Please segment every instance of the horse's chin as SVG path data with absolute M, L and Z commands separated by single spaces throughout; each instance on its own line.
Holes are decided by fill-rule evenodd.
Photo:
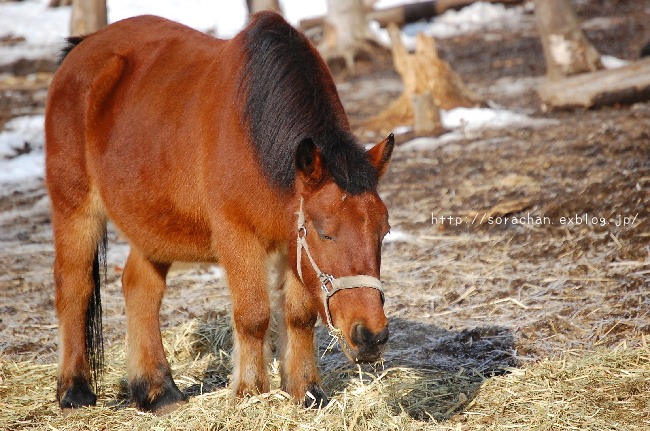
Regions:
M 351 363 L 359 364 L 362 363 L 376 363 L 381 361 L 384 350 L 384 346 L 372 349 L 356 348 L 350 345 L 347 340 L 344 339 L 339 342 L 342 351 Z

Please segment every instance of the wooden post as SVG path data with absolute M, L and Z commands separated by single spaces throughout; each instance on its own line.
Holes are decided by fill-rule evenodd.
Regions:
M 80 36 L 89 34 L 95 32 L 103 27 L 107 25 L 107 13 L 106 0 L 73 0 L 73 8 L 71 18 L 71 36 Z
M 567 0 L 535 0 L 535 12 L 537 25 L 542 41 L 547 67 L 547 76 L 549 80 L 557 80 L 563 77 L 580 73 L 591 72 L 603 68 L 599 54 L 586 38 L 583 33 L 576 17 Z
M 248 8 L 249 15 L 265 10 L 269 10 L 277 12 L 283 14 L 278 0 L 246 0 L 247 10 Z

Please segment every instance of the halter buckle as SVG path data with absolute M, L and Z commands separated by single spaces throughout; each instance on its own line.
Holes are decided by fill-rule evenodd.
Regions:
M 330 291 L 327 286 L 328 284 L 331 286 L 334 279 L 332 275 L 324 273 L 322 273 L 318 275 L 318 276 L 321 283 L 321 287 L 327 296 L 330 296 Z

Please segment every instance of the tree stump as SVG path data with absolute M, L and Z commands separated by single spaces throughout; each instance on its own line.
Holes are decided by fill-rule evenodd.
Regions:
M 83 36 L 97 31 L 107 25 L 107 11 L 106 0 L 73 0 L 72 6 L 73 6 L 71 18 L 71 36 Z
M 592 72 L 603 68 L 598 51 L 594 48 L 586 38 L 572 9 L 567 0 L 535 0 L 535 11 L 537 26 L 542 41 L 547 68 L 547 78 L 552 81 L 571 75 L 587 72 Z
M 246 0 L 246 3 L 249 14 L 250 15 L 261 11 L 268 10 L 274 11 L 282 15 L 282 10 L 279 3 L 279 0 Z
M 323 25 L 323 38 L 318 48 L 325 61 L 331 66 L 333 62 L 340 59 L 344 60 L 344 69 L 355 71 L 355 59 L 362 58 L 372 58 L 385 50 L 375 39 L 368 25 L 365 8 L 362 0 L 327 0 L 328 12 Z
M 440 134 L 442 130 L 439 114 L 439 109 L 452 109 L 458 107 L 470 107 L 480 103 L 479 99 L 466 88 L 461 79 L 452 69 L 450 65 L 439 58 L 434 39 L 421 34 L 417 36 L 415 53 L 409 54 L 402 43 L 400 31 L 396 25 L 389 25 L 389 32 L 391 39 L 394 65 L 404 84 L 404 90 L 401 96 L 376 117 L 370 120 L 367 124 L 368 128 L 378 128 L 385 132 L 387 128 L 392 129 L 400 125 L 413 124 L 416 134 Z

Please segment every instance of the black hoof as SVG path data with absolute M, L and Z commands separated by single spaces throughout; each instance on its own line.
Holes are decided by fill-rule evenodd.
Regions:
M 305 396 L 304 403 L 304 407 L 311 409 L 318 409 L 323 408 L 329 404 L 329 400 L 324 391 L 316 384 L 311 384 L 308 388 Z
M 59 400 L 59 404 L 62 410 L 73 409 L 90 406 L 95 406 L 97 397 L 93 392 L 87 380 L 83 378 L 79 377 L 74 379 L 72 385 L 63 395 Z
M 148 412 L 152 412 L 160 414 L 166 413 L 175 409 L 178 405 L 186 403 L 188 399 L 176 386 L 170 375 L 167 375 L 161 385 L 163 387 L 159 390 L 152 389 L 151 382 L 144 379 L 137 379 L 132 382 L 130 386 L 133 401 L 138 409 Z

